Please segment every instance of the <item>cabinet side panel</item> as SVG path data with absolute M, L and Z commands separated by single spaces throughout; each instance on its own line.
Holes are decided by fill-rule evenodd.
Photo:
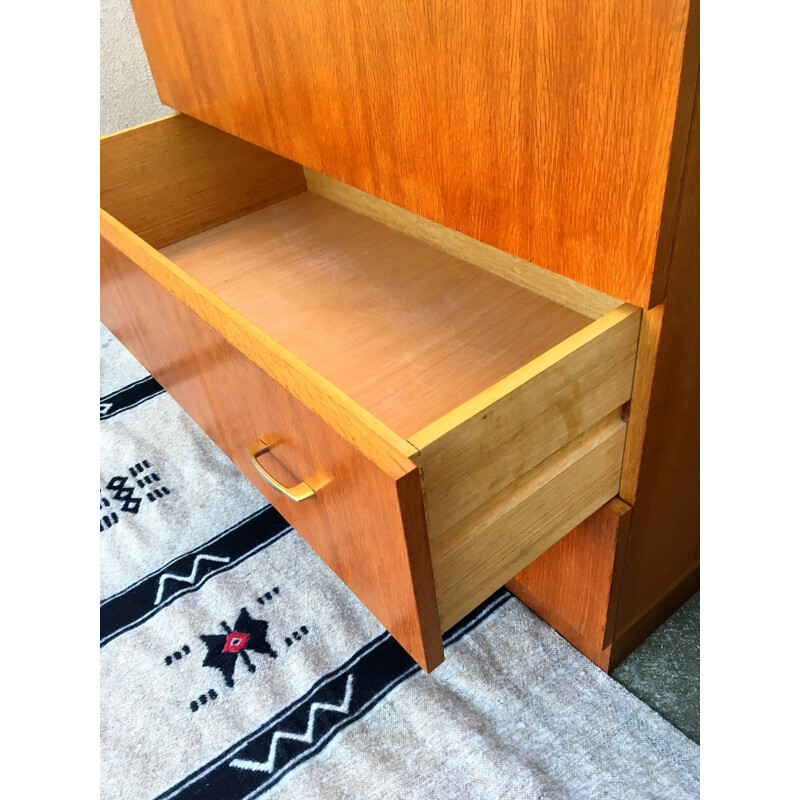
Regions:
M 699 189 L 699 95 L 698 91 L 690 140 L 689 152 L 665 303 L 663 308 L 648 407 L 631 407 L 630 430 L 643 429 L 638 472 L 623 473 L 622 498 L 634 504 L 615 635 L 620 636 L 660 602 L 664 613 L 652 618 L 654 627 L 672 612 L 681 595 L 677 592 L 674 604 L 662 602 L 686 576 L 696 572 L 699 563 L 700 449 L 699 440 L 700 392 Z M 636 452 L 626 455 L 626 462 L 636 457 Z M 642 638 L 650 631 L 642 629 Z

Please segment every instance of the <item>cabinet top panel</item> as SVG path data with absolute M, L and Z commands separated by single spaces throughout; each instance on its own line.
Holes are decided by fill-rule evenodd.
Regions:
M 133 6 L 161 100 L 167 105 L 404 208 L 611 295 L 646 307 L 661 301 L 665 284 L 699 59 L 688 0 L 551 0 L 486 3 L 481 0 L 215 0 L 133 0 Z

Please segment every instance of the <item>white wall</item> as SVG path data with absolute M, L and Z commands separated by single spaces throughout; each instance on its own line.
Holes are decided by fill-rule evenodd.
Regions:
M 174 113 L 159 101 L 132 11 L 129 0 L 101 0 L 100 16 L 100 136 Z

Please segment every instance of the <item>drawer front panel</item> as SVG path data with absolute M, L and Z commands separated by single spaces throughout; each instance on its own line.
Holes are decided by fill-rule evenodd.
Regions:
M 108 327 L 294 527 L 424 669 L 430 670 L 443 660 L 443 655 L 418 470 L 411 463 L 390 473 L 379 468 L 270 377 L 106 240 L 101 239 L 101 317 Z M 263 469 L 288 487 L 305 481 L 316 494 L 297 503 L 270 487 L 250 462 L 246 449 L 261 437 L 275 447 L 258 459 Z

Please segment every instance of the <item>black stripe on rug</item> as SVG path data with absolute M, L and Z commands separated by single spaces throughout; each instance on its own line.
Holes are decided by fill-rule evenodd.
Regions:
M 152 398 L 164 393 L 163 387 L 150 375 L 118 390 L 100 398 L 100 420 L 106 420 L 126 410 L 131 409 Z
M 398 685 L 421 669 L 389 634 L 385 633 L 368 643 L 337 669 L 323 677 L 304 695 L 248 736 L 159 796 L 156 800 L 247 800 L 269 789 L 294 769 L 324 748 L 338 733 L 364 716 Z M 502 588 L 445 634 L 444 643 L 446 647 L 459 640 L 508 601 L 512 595 Z
M 100 647 L 105 645 L 121 634 L 140 625 L 180 596 L 197 590 L 212 576 L 228 570 L 285 536 L 292 529 L 273 506 L 266 506 L 197 548 L 175 559 L 124 590 L 102 601 L 100 608 Z

